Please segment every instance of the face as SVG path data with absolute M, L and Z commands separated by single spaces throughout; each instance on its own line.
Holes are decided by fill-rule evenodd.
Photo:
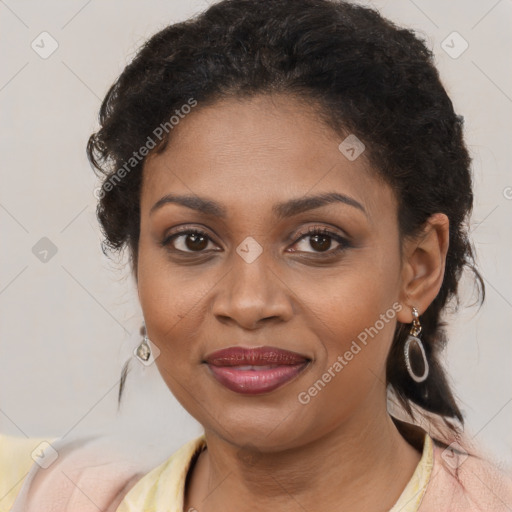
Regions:
M 366 422 L 378 411 L 385 411 L 385 363 L 395 329 L 401 283 L 397 204 L 391 189 L 376 176 L 363 156 L 350 160 L 338 147 L 348 134 L 341 136 L 323 124 L 313 108 L 298 102 L 289 96 L 259 96 L 244 100 L 228 99 L 193 111 L 174 128 L 171 141 L 165 151 L 147 159 L 143 173 L 139 254 L 137 273 L 138 290 L 149 338 L 161 351 L 155 362 L 166 384 L 183 406 L 209 431 L 236 445 L 255 444 L 268 451 L 301 446 L 351 423 Z M 205 362 L 215 351 L 232 347 L 272 347 L 295 354 L 282 365 L 270 364 L 256 372 L 246 364 L 221 368 L 227 360 L 217 359 L 217 366 Z

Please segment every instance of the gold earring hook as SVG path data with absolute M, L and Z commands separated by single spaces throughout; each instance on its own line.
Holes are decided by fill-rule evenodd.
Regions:
M 412 311 L 413 319 L 410 334 L 417 337 L 421 332 L 423 330 L 419 321 L 419 315 L 417 309 L 414 307 L 412 307 Z

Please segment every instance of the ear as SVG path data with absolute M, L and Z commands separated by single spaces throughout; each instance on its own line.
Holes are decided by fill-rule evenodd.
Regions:
M 397 315 L 397 320 L 402 323 L 412 323 L 412 306 L 416 307 L 420 315 L 428 308 L 439 292 L 443 281 L 447 254 L 449 243 L 449 219 L 445 214 L 436 213 L 427 220 L 420 234 L 405 241 L 402 254 L 403 265 L 401 274 L 402 282 L 400 297 L 400 302 L 405 306 Z

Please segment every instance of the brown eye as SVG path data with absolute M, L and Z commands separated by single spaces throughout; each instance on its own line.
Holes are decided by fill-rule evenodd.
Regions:
M 208 238 L 200 234 L 194 233 L 190 233 L 192 234 L 185 235 L 185 246 L 192 251 L 199 251 L 203 250 L 207 247 L 208 243 Z
M 322 252 L 330 249 L 332 241 L 331 237 L 327 235 L 322 235 L 318 234 L 316 235 L 310 236 L 310 246 L 317 251 Z
M 206 250 L 211 239 L 205 232 L 197 229 L 187 229 L 173 234 L 167 237 L 163 240 L 162 245 L 167 247 L 174 252 L 180 252 L 189 253 L 194 252 L 198 253 Z
M 322 255 L 332 255 L 342 251 L 350 246 L 347 240 L 343 237 L 325 228 L 312 228 L 302 235 L 295 244 L 295 248 L 292 252 L 303 252 Z M 313 249 L 312 251 L 307 249 Z

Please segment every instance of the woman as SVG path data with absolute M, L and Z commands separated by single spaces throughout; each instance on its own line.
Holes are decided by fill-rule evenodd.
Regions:
M 12 510 L 49 510 L 58 499 L 62 509 L 135 511 L 300 510 L 400 511 L 509 510 L 512 506 L 511 479 L 477 456 L 462 433 L 463 419 L 438 358 L 446 340 L 441 318 L 448 301 L 457 298 L 458 281 L 465 266 L 476 272 L 466 222 L 473 204 L 469 158 L 463 139 L 462 123 L 440 81 L 429 50 L 411 31 L 400 29 L 369 8 L 327 0 L 223 0 L 192 20 L 167 27 L 150 39 L 108 92 L 100 111 L 100 130 L 89 138 L 88 156 L 103 178 L 97 214 L 111 250 L 129 249 L 147 332 L 135 356 L 148 363 L 154 361 L 171 392 L 204 428 L 204 435 L 188 443 L 164 463 L 141 474 L 134 466 L 108 467 L 94 463 L 94 474 L 104 487 L 93 495 L 81 486 L 92 473 L 91 452 L 78 448 L 58 465 L 32 472 Z M 61 475 L 73 467 L 82 467 L 81 480 L 66 481 Z

